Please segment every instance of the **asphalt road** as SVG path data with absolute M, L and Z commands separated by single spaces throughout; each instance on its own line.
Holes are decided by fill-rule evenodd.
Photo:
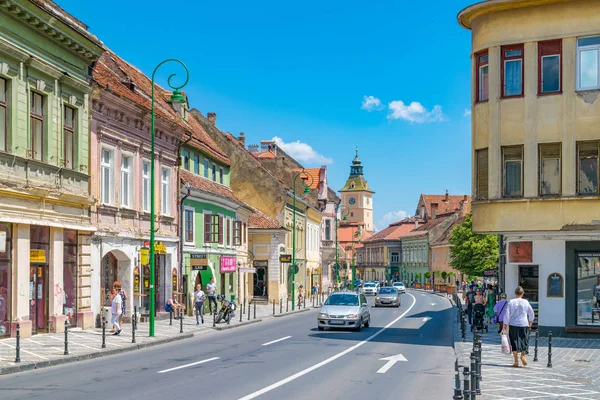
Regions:
M 217 332 L 170 344 L 98 359 L 0 377 L 0 399 L 82 399 L 87 400 L 111 398 L 132 399 L 281 399 L 339 398 L 358 399 L 396 399 L 400 397 L 415 399 L 435 399 L 448 398 L 453 386 L 452 312 L 449 301 L 435 295 L 410 291 L 402 296 L 402 308 L 371 308 L 371 327 L 359 332 L 331 331 L 319 332 L 316 328 L 316 310 L 221 332 Z M 401 361 L 380 360 L 394 356 Z

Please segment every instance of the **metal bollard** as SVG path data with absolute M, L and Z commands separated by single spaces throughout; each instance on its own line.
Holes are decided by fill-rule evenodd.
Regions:
M 305 310 L 306 306 L 306 299 L 304 296 L 303 301 L 303 307 Z
M 534 353 L 534 357 L 533 361 L 535 362 L 538 362 L 538 349 L 539 333 L 539 329 L 536 329 L 535 336 L 535 344 Z
M 103 319 L 102 326 L 102 343 L 101 348 L 106 348 L 106 341 L 105 343 L 106 335 L 106 321 L 107 320 Z
M 275 315 L 275 301 L 274 298 L 272 304 L 273 302 L 273 315 Z
M 256 304 L 257 303 L 253 302 L 254 314 L 254 319 L 256 319 Z
M 286 299 L 286 313 L 289 312 L 289 299 Z
M 239 314 L 239 321 L 241 324 L 243 316 L 244 315 L 242 309 L 238 310 L 240 311 Z
M 247 320 L 250 321 L 250 316 L 251 312 L 250 301 L 248 304 L 248 315 Z
M 464 400 L 471 400 L 470 381 L 470 374 L 469 367 L 464 366 L 463 371 L 463 379 L 464 377 L 463 386 L 463 394 Z
M 135 333 L 137 326 L 136 314 L 134 313 L 132 317 L 132 343 L 136 343 Z
M 476 367 L 477 369 L 476 362 L 476 357 L 474 352 L 471 352 L 470 359 L 470 387 L 471 399 L 475 400 L 476 398 L 476 389 L 475 391 L 477 378 Z
M 169 311 L 169 325 L 172 326 L 173 316 L 173 311 L 171 311 L 173 310 Z
M 20 355 L 20 324 L 17 323 L 16 330 L 16 352 L 15 363 L 19 363 L 21 362 Z
M 455 370 L 456 374 L 455 375 L 455 386 L 454 391 L 453 400 L 463 400 L 463 396 L 461 391 L 460 376 L 459 368 L 458 363 L 458 359 L 456 359 L 455 364 Z
M 314 309 L 315 305 L 315 298 L 316 297 L 312 296 L 312 306 Z
M 183 324 L 184 314 L 183 310 L 180 309 L 179 313 L 180 323 L 180 333 L 183 333 Z
M 477 364 L 477 394 L 480 394 L 480 388 L 479 390 L 480 382 L 482 379 L 482 371 L 481 373 L 482 365 L 482 337 L 481 333 L 479 333 L 477 339 L 477 348 L 476 352 Z
M 216 325 L 216 311 L 213 315 L 213 327 L 217 326 Z
M 547 366 L 548 368 L 552 368 L 552 333 L 553 332 L 549 331 L 548 336 L 548 361 Z
M 69 321 L 65 320 L 64 327 L 64 355 L 69 355 L 68 346 L 68 322 Z

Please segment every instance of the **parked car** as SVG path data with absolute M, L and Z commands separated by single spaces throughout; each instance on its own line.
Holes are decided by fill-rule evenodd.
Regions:
M 359 332 L 363 326 L 368 328 L 370 324 L 370 310 L 365 295 L 354 292 L 335 292 L 328 297 L 321 309 L 317 317 L 318 330 L 322 332 L 326 328 L 333 328 L 352 329 Z
M 392 287 L 393 287 L 398 290 L 399 293 L 406 293 L 406 288 L 403 282 L 394 282 Z
M 368 282 L 364 284 L 362 288 L 362 293 L 366 295 L 376 295 L 378 291 L 379 285 L 372 282 Z
M 398 290 L 392 287 L 382 287 L 378 292 L 375 301 L 375 307 L 382 306 L 387 306 L 400 307 L 401 303 L 400 294 Z

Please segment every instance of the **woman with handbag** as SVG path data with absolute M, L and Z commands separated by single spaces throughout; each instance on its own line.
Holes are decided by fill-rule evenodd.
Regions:
M 504 331 L 508 330 L 510 343 L 514 359 L 513 367 L 519 367 L 518 359 L 519 361 L 518 353 L 521 353 L 520 360 L 525 367 L 527 363 L 525 356 L 528 347 L 529 335 L 529 330 L 534 319 L 534 311 L 530 304 L 527 300 L 522 298 L 524 294 L 524 290 L 521 286 L 517 286 L 515 293 L 516 298 L 511 300 L 506 307 L 503 320 L 504 326 Z
M 492 320 L 493 323 L 498 324 L 498 334 L 501 334 L 503 326 L 503 312 L 508 302 L 506 299 L 507 299 L 507 295 L 503 292 L 500 296 L 500 302 L 496 303 L 493 309 L 494 313 Z

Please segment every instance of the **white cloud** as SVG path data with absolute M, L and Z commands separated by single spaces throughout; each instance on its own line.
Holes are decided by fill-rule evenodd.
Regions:
M 298 161 L 317 164 L 332 164 L 333 160 L 318 153 L 309 145 L 305 143 L 298 141 L 286 143 L 279 137 L 275 136 L 272 140 L 282 149 L 287 153 Z
M 395 211 L 389 212 L 384 215 L 382 220 L 384 224 L 388 225 L 394 222 L 400 221 L 408 216 L 407 212 L 402 210 L 397 210 L 399 211 Z
M 464 112 L 463 117 L 470 117 L 472 112 L 471 111 L 470 109 L 465 109 Z
M 364 96 L 361 108 L 370 112 L 370 111 L 377 110 L 381 108 L 381 101 L 380 99 L 373 96 Z
M 388 119 L 402 119 L 414 123 L 421 123 L 440 122 L 445 120 L 445 117 L 442 112 L 442 106 L 436 104 L 431 111 L 427 110 L 420 102 L 412 102 L 406 106 L 402 100 L 396 100 L 389 103 L 388 107 L 390 111 L 388 115 Z

